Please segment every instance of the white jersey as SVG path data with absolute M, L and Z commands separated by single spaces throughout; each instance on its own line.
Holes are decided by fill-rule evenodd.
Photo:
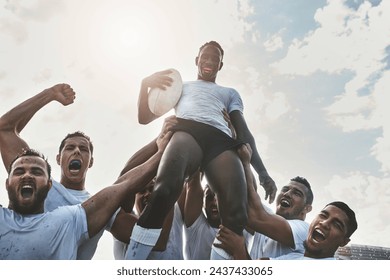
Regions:
M 220 228 L 215 228 L 211 227 L 202 211 L 201 215 L 197 218 L 193 224 L 189 227 L 184 226 L 184 235 L 185 239 L 184 252 L 184 258 L 187 260 L 210 260 L 211 248 L 213 243 L 215 239 L 216 234 Z
M 207 124 L 217 128 L 231 136 L 231 132 L 221 112 L 226 109 L 228 113 L 237 110 L 243 113 L 243 102 L 238 92 L 232 88 L 223 87 L 214 83 L 201 80 L 197 80 L 195 81 L 187 82 L 183 83 L 183 88 L 181 97 L 175 108 L 176 117 L 199 122 Z
M 48 260 L 54 259 L 61 260 L 71 260 L 76 259 L 77 248 L 80 243 L 88 239 L 88 233 L 86 213 L 82 205 L 77 205 L 60 207 L 50 212 L 46 212 L 42 214 L 28 215 L 21 215 L 8 208 L 0 208 L 0 259 L 4 259 L 31 260 L 35 259 Z
M 303 254 L 305 250 L 303 243 L 306 239 L 308 235 L 309 225 L 307 222 L 300 220 L 294 219 L 296 220 L 287 220 L 291 228 L 292 233 L 294 238 L 295 248 L 288 247 L 266 236 L 264 238 L 261 252 L 258 253 L 257 258 L 265 257 L 268 258 L 273 258 L 288 254 L 294 252 Z
M 166 250 L 162 251 L 151 251 L 147 259 L 150 260 L 183 260 L 183 220 L 180 209 L 177 203 L 175 203 L 174 208 L 174 212 L 172 224 L 167 243 Z M 128 244 L 120 241 L 114 238 L 114 258 L 117 260 L 125 260 Z
M 148 260 L 184 260 L 183 253 L 183 220 L 180 209 L 177 203 L 175 203 L 174 208 L 174 212 L 172 224 L 167 243 L 166 250 L 162 251 L 151 251 L 147 259 Z
M 252 246 L 250 249 L 248 247 L 249 254 L 252 260 L 253 259 L 258 259 L 262 257 L 262 252 L 263 248 L 266 238 L 266 236 L 260 233 L 256 232 L 255 232 L 253 237 L 253 241 Z
M 85 201 L 92 196 L 90 194 L 87 190 L 75 190 L 66 188 L 60 183 L 52 179 L 52 186 L 45 201 L 45 211 L 51 211 L 61 206 L 74 205 L 79 204 Z M 103 229 L 93 237 L 79 246 L 77 254 L 77 259 L 86 260 L 92 259 L 96 251 L 98 242 L 105 230 Z M 108 223 L 105 229 L 109 231 L 115 219 L 116 215 L 115 213 Z

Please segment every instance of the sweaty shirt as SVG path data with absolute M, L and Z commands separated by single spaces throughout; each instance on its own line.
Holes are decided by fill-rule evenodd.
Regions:
M 60 260 L 73 260 L 77 258 L 77 248 L 79 244 L 88 239 L 87 219 L 84 208 L 79 204 L 77 205 L 60 207 L 50 212 L 46 212 L 42 214 L 28 215 L 21 215 L 8 208 L 0 208 L 0 259 L 11 260 L 32 260 L 36 259 L 47 260 L 55 259 Z
M 90 194 L 87 190 L 77 190 L 69 189 L 65 188 L 62 184 L 52 179 L 52 186 L 45 201 L 45 212 L 54 210 L 60 206 L 75 205 L 81 203 L 85 201 L 92 196 Z M 84 260 L 91 260 L 93 257 L 97 248 L 98 241 L 104 233 L 104 229 L 103 229 L 93 237 L 80 244 L 77 254 L 77 259 Z M 115 213 L 107 224 L 105 229 L 109 231 L 115 219 L 116 215 Z

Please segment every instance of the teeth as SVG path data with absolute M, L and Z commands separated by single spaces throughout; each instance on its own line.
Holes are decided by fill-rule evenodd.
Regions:
M 282 199 L 281 201 L 281 205 L 285 207 L 289 207 L 290 206 L 290 202 L 288 200 Z
M 73 170 L 77 171 L 81 169 L 81 164 L 80 160 L 72 160 L 69 165 L 69 169 L 75 171 Z
M 319 229 L 314 230 L 319 234 L 324 237 L 326 235 Z
M 30 198 L 32 196 L 33 192 L 33 187 L 30 185 L 23 185 L 21 188 L 21 194 L 23 198 Z
M 313 233 L 312 241 L 313 239 L 316 242 L 320 242 L 324 240 L 325 240 L 325 234 L 319 229 L 315 229 Z

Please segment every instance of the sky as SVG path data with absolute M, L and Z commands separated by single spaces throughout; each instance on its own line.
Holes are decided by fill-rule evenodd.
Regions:
M 128 158 L 140 148 L 158 135 L 165 116 L 173 115 L 173 110 L 148 125 L 137 124 L 137 101 L 141 80 L 155 72 L 170 68 L 178 69 L 184 81 L 197 79 L 195 58 L 201 45 L 210 40 L 218 41 L 225 50 L 224 65 L 217 78 L 217 84 L 235 88 L 243 98 L 245 119 L 256 141 L 257 148 L 269 173 L 276 183 L 279 189 L 297 175 L 308 179 L 314 191 L 313 211 L 307 216 L 308 223 L 328 202 L 339 200 L 346 202 L 355 210 L 359 226 L 349 243 L 390 247 L 390 112 L 390 95 L 385 93 L 390 84 L 390 1 L 260 0 L 148 0 L 82 0 L 1 0 L 0 5 L 0 109 L 1 115 L 26 99 L 57 83 L 69 83 L 76 92 L 75 103 L 65 107 L 55 102 L 48 104 L 36 114 L 20 135 L 30 146 L 44 153 L 53 167 L 53 177 L 59 180 L 60 172 L 55 160 L 59 144 L 66 134 L 80 130 L 91 136 L 94 146 L 94 165 L 88 172 L 86 184 L 91 195 L 114 182 Z M 104 233 L 94 259 L 113 259 L 111 234 Z M 4 186 L 0 191 L 0 204 L 8 206 L 7 194 Z M 5 169 L 0 168 L 0 177 L 4 182 L 7 176 Z M 261 187 L 258 192 L 264 197 Z

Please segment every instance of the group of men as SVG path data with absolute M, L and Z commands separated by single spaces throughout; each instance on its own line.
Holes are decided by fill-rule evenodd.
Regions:
M 343 202 L 333 202 L 325 206 L 310 225 L 304 220 L 312 208 L 313 192 L 306 178 L 296 177 L 283 187 L 276 199 L 276 213 L 266 209 L 257 193 L 257 181 L 251 169 L 256 171 L 259 183 L 265 190 L 265 199 L 271 203 L 275 200 L 277 187 L 267 171 L 256 148 L 255 140 L 245 122 L 241 97 L 236 90 L 218 85 L 215 78 L 223 65 L 224 50 L 216 41 L 210 41 L 201 46 L 195 61 L 198 71 L 196 80 L 184 83 L 181 97 L 175 108 L 175 116 L 166 119 L 159 136 L 130 157 L 114 183 L 91 196 L 85 186 L 87 171 L 93 164 L 93 145 L 90 138 L 82 132 L 69 133 L 61 142 L 56 160 L 62 169 L 60 181 L 52 179 L 50 164 L 40 152 L 31 149 L 20 133 L 37 111 L 54 100 L 66 106 L 74 103 L 75 93 L 69 84 L 59 84 L 47 89 L 16 106 L 0 118 L 0 149 L 3 162 L 8 172 L 6 183 L 9 200 L 8 208 L 0 207 L 0 259 L 92 259 L 104 230 L 110 231 L 114 239 L 114 255 L 116 259 L 211 259 L 312 258 L 316 259 L 333 258 L 338 247 L 346 245 L 357 226 L 354 212 Z M 158 118 L 148 109 L 147 96 L 150 89 L 156 87 L 164 88 L 171 86 L 170 69 L 152 74 L 142 80 L 138 103 L 138 122 L 145 125 Z M 204 179 L 208 185 L 202 186 Z

